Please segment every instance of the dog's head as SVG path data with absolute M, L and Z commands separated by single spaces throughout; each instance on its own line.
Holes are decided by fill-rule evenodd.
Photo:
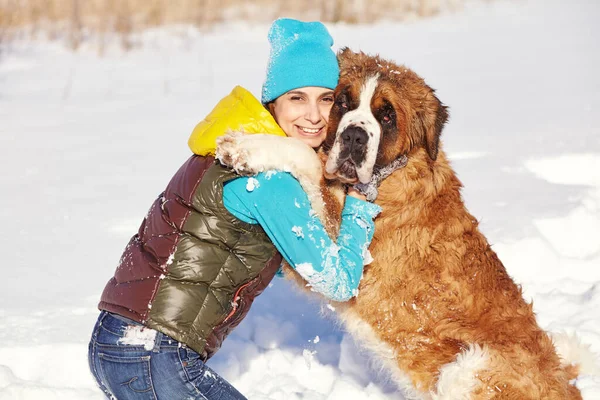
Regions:
M 432 161 L 437 158 L 440 134 L 448 116 L 447 109 L 434 94 L 433 90 L 415 73 L 403 66 L 362 53 L 355 53 L 345 47 L 338 55 L 340 66 L 340 80 L 335 92 L 335 103 L 331 111 L 327 138 L 323 146 L 324 151 L 329 154 L 325 169 L 328 176 L 335 176 L 342 181 L 366 183 L 370 181 L 375 168 L 386 166 L 401 155 L 408 155 L 417 148 L 424 148 Z

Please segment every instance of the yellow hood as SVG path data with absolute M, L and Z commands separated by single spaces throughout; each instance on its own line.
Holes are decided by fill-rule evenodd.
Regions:
M 224 97 L 202 121 L 196 125 L 188 141 L 188 145 L 194 154 L 203 156 L 214 155 L 216 146 L 216 138 L 230 130 L 241 131 L 252 134 L 257 133 L 267 133 L 282 136 L 286 136 L 268 110 L 248 91 L 240 86 L 236 86 L 228 96 Z

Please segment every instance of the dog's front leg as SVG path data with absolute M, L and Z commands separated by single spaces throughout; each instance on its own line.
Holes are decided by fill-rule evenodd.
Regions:
M 231 131 L 217 138 L 216 158 L 223 164 L 231 167 L 242 175 L 253 175 L 257 173 L 272 170 L 289 172 L 303 184 L 308 183 L 318 185 L 322 176 L 322 163 L 313 149 L 298 139 L 267 134 L 247 134 Z
M 253 175 L 257 173 L 272 170 L 289 172 L 297 179 L 308 196 L 312 206 L 323 222 L 327 220 L 321 189 L 323 183 L 322 168 L 322 163 L 314 149 L 297 139 L 289 137 L 283 137 L 267 134 L 245 134 L 241 132 L 229 132 L 217 139 L 216 158 L 225 165 L 230 166 L 243 175 Z

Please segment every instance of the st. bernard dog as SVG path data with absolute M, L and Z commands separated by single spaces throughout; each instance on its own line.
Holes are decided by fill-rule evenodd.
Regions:
M 466 209 L 460 195 L 461 183 L 450 166 L 439 139 L 448 115 L 447 110 L 427 84 L 410 69 L 379 58 L 343 49 L 338 55 L 341 73 L 329 122 L 328 135 L 319 156 L 297 139 L 232 133 L 219 139 L 217 158 L 245 174 L 272 169 L 289 170 L 299 179 L 324 222 L 337 221 L 340 207 L 333 204 L 340 195 L 340 182 L 369 184 L 374 176 L 395 163 L 398 167 L 378 185 L 376 201 L 384 210 L 376 220 L 375 234 L 370 249 L 373 260 L 365 269 L 357 297 L 346 303 L 336 305 L 339 316 L 358 342 L 375 352 L 409 399 L 464 399 L 559 400 L 583 398 L 575 384 L 578 374 L 595 368 L 593 355 L 575 339 L 565 335 L 552 339 L 537 323 L 531 304 L 523 299 L 521 288 L 514 282 L 478 227 L 478 221 Z M 322 173 L 338 179 L 323 186 Z M 335 227 L 330 227 L 330 233 L 335 236 Z

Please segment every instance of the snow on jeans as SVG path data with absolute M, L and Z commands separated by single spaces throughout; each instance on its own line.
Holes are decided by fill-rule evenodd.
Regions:
M 89 346 L 89 363 L 91 371 L 100 387 L 109 398 L 118 400 L 141 399 L 163 400 L 196 399 L 238 400 L 245 399 L 235 388 L 204 364 L 197 353 L 164 334 L 148 328 L 136 322 L 121 316 L 102 311 L 95 326 Z

